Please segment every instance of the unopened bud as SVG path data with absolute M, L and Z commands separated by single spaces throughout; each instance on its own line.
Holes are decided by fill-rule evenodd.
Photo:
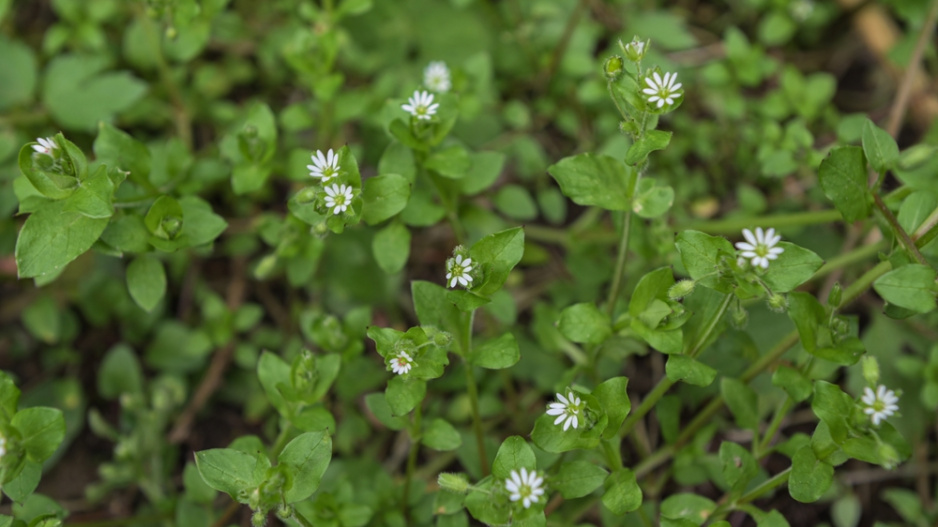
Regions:
M 861 360 L 862 374 L 868 385 L 875 386 L 878 384 L 880 375 L 880 369 L 877 361 L 875 357 L 866 354 Z
M 432 333 L 431 337 L 433 341 L 434 345 L 440 348 L 446 348 L 449 346 L 453 339 L 452 335 L 448 332 L 436 330 Z
M 307 204 L 315 201 L 318 192 L 316 188 L 312 187 L 306 187 L 297 193 L 295 200 L 299 204 Z
M 183 223 L 181 219 L 175 216 L 165 216 L 160 225 L 168 237 L 168 239 L 174 239 L 180 231 Z
M 643 58 L 647 49 L 647 41 L 641 41 L 634 39 L 630 42 L 628 44 L 622 45 L 620 40 L 620 46 L 623 50 L 627 59 L 633 62 L 640 62 Z
M 743 330 L 747 326 L 749 318 L 748 311 L 741 307 L 739 307 L 731 312 L 731 316 L 730 321 L 734 328 L 738 330 Z
M 668 295 L 671 300 L 679 300 L 691 294 L 694 290 L 697 282 L 693 280 L 681 280 L 672 286 L 668 291 Z
M 783 295 L 774 293 L 769 296 L 767 303 L 769 308 L 773 311 L 780 313 L 787 311 L 788 304 L 787 297 Z
M 450 492 L 464 494 L 469 491 L 469 483 L 465 475 L 457 473 L 440 473 L 438 477 L 438 483 L 440 487 Z
M 829 306 L 837 307 L 840 305 L 842 298 L 842 288 L 838 282 L 835 283 L 828 296 L 828 302 L 827 302 Z
M 276 514 L 280 519 L 285 520 L 292 518 L 294 514 L 294 509 L 292 505 L 282 503 L 277 507 Z
M 262 280 L 270 277 L 276 267 L 278 259 L 277 254 L 269 254 L 260 260 L 254 270 L 254 275 L 256 279 Z
M 252 514 L 251 521 L 252 527 L 262 527 L 266 524 L 267 514 L 263 511 L 257 510 Z
M 891 469 L 895 468 L 898 464 L 901 458 L 895 448 L 890 445 L 885 443 L 880 443 L 877 449 L 877 454 L 880 459 L 880 463 L 884 468 Z
M 610 80 L 616 80 L 622 73 L 624 69 L 624 62 L 622 57 L 618 55 L 614 55 L 608 58 L 607 58 L 603 66 L 604 75 Z

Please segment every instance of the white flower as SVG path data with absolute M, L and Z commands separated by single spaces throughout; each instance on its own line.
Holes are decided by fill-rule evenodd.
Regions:
M 421 91 L 417 90 L 408 100 L 407 104 L 401 105 L 403 109 L 419 119 L 428 120 L 435 114 L 439 104 L 433 103 L 434 95 L 426 91 Z
M 311 156 L 312 164 L 306 166 L 310 171 L 310 176 L 316 178 L 321 178 L 324 183 L 337 176 L 340 169 L 338 162 L 338 156 L 330 148 L 325 156 L 322 151 L 317 150 L 316 154 Z
M 57 148 L 57 144 L 55 142 L 53 138 L 37 138 L 36 141 L 40 144 L 36 145 L 32 145 L 32 148 L 35 152 L 46 155 L 52 155 L 52 151 Z
M 345 212 L 353 198 L 352 188 L 350 186 L 343 184 L 341 186 L 337 184 L 333 184 L 324 188 L 326 193 L 325 202 L 327 208 L 332 209 L 335 215 Z
M 450 73 L 445 63 L 441 61 L 435 61 L 428 64 L 424 71 L 424 85 L 431 90 L 438 92 L 447 92 L 451 88 Z
M 794 19 L 799 22 L 804 21 L 811 16 L 815 6 L 813 2 L 809 0 L 796 0 L 789 5 L 789 11 Z
M 458 283 L 464 287 L 468 288 L 474 278 L 469 274 L 472 270 L 472 262 L 471 258 L 465 258 L 461 255 L 458 255 L 454 258 L 447 260 L 447 272 L 446 277 L 450 288 L 455 288 Z
M 645 42 L 634 40 L 625 45 L 628 51 L 636 56 L 641 57 L 644 52 Z
M 870 416 L 872 422 L 875 426 L 879 425 L 881 421 L 894 414 L 899 408 L 897 403 L 899 399 L 892 390 L 888 390 L 884 385 L 879 385 L 875 393 L 872 389 L 868 387 L 864 388 L 864 396 L 860 399 L 865 406 L 864 413 Z
M 741 250 L 740 257 L 751 259 L 752 266 L 760 266 L 767 269 L 769 265 L 769 260 L 773 260 L 777 259 L 778 255 L 784 252 L 783 248 L 774 246 L 781 240 L 781 236 L 775 234 L 774 228 L 770 228 L 765 232 L 760 226 L 753 235 L 751 230 L 745 229 L 741 232 L 748 242 L 736 242 L 737 249 Z
M 657 102 L 657 107 L 661 108 L 665 105 L 669 106 L 673 104 L 675 98 L 681 95 L 682 83 L 675 83 L 677 75 L 677 73 L 665 73 L 664 78 L 661 77 L 658 72 L 653 72 L 652 77 L 646 77 L 645 82 L 649 86 L 642 91 L 648 96 L 648 102 L 653 104 Z
M 520 474 L 517 470 L 512 470 L 509 478 L 505 480 L 505 486 L 510 495 L 509 497 L 511 501 L 517 501 L 521 500 L 524 508 L 529 508 L 532 503 L 538 502 L 539 497 L 544 494 L 543 477 L 538 476 L 536 471 L 528 472 L 526 468 L 521 468 Z
M 414 361 L 408 353 L 404 351 L 400 351 L 395 357 L 390 360 L 390 365 L 393 372 L 399 375 L 405 374 L 409 372 L 414 364 Z
M 6 442 L 6 438 L 2 436 L 0 436 L 0 460 L 6 453 L 6 447 L 5 449 Z
M 569 391 L 566 397 L 559 393 L 555 394 L 560 402 L 553 402 L 548 405 L 547 415 L 553 416 L 557 416 L 554 422 L 555 426 L 563 422 L 563 431 L 567 431 L 569 427 L 578 428 L 579 421 L 579 417 L 581 410 L 581 400 L 573 391 Z

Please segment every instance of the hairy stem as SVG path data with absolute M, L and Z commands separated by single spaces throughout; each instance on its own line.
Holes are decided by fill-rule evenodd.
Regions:
M 466 373 L 467 389 L 470 400 L 470 404 L 473 421 L 473 428 L 476 440 L 480 463 L 483 475 L 487 475 L 489 472 L 488 462 L 485 445 L 483 428 L 479 411 L 478 398 L 478 389 L 473 369 L 474 367 L 467 359 L 471 353 L 473 321 L 475 312 L 474 311 L 466 316 L 467 323 L 462 336 L 463 340 L 463 354 Z
M 623 222 L 621 238 L 620 238 L 617 258 L 614 272 L 612 285 L 606 303 L 606 313 L 611 318 L 613 317 L 615 305 L 620 293 L 629 241 L 631 218 L 632 213 L 631 208 L 623 212 Z

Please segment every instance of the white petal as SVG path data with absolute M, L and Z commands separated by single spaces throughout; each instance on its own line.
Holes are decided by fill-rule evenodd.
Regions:
M 566 413 L 562 413 L 554 420 L 553 424 L 556 425 L 557 425 L 564 421 L 566 417 L 565 414 Z
M 737 249 L 749 251 L 753 251 L 755 250 L 755 246 L 749 243 L 745 242 L 737 242 L 735 245 Z
M 546 412 L 546 414 L 552 416 L 563 415 L 565 412 L 565 410 L 561 408 L 549 408 Z
M 741 254 L 742 257 L 747 258 L 757 258 L 758 254 L 753 251 L 743 251 Z
M 663 107 L 665 101 L 662 99 L 658 101 L 657 106 L 659 108 Z
M 563 395 L 559 393 L 556 393 L 558 400 L 565 404 L 569 404 L 570 401 Z
M 671 90 L 673 91 L 677 91 L 678 90 L 682 87 L 682 83 L 678 83 L 671 86 Z M 676 77 L 676 74 L 675 75 Z
M 659 87 L 648 77 L 646 77 L 645 80 L 646 84 L 653 90 L 652 93 L 658 92 L 657 88 Z M 648 93 L 647 90 L 646 93 Z
M 660 76 L 658 72 L 653 72 L 653 77 L 656 83 L 659 87 L 663 86 L 664 84 L 662 77 Z
M 650 95 L 654 95 L 658 93 L 658 90 L 653 88 L 645 88 L 644 90 L 643 88 L 643 93 Z
M 518 488 L 518 484 L 515 482 L 509 479 L 510 480 L 506 480 L 505 485 L 507 490 L 512 493 L 517 492 Z
M 567 431 L 571 424 L 571 419 L 566 419 L 566 421 L 564 421 L 563 430 L 563 431 Z
M 743 229 L 742 233 L 744 237 L 748 242 L 754 246 L 758 245 L 758 241 L 753 234 L 751 230 L 747 229 Z
M 572 425 L 574 429 L 577 429 L 578 427 L 578 417 L 575 415 L 573 415 L 572 418 Z

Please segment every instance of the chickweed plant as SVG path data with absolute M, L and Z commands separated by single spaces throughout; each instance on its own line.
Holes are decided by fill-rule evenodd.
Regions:
M 636 526 L 935 525 L 938 386 L 938 201 L 934 77 L 937 2 L 789 2 L 753 0 L 724 4 L 565 0 L 125 0 L 0 1 L 0 527 L 439 526 Z M 891 41 L 857 23 L 862 42 L 846 29 L 861 15 L 896 29 Z

